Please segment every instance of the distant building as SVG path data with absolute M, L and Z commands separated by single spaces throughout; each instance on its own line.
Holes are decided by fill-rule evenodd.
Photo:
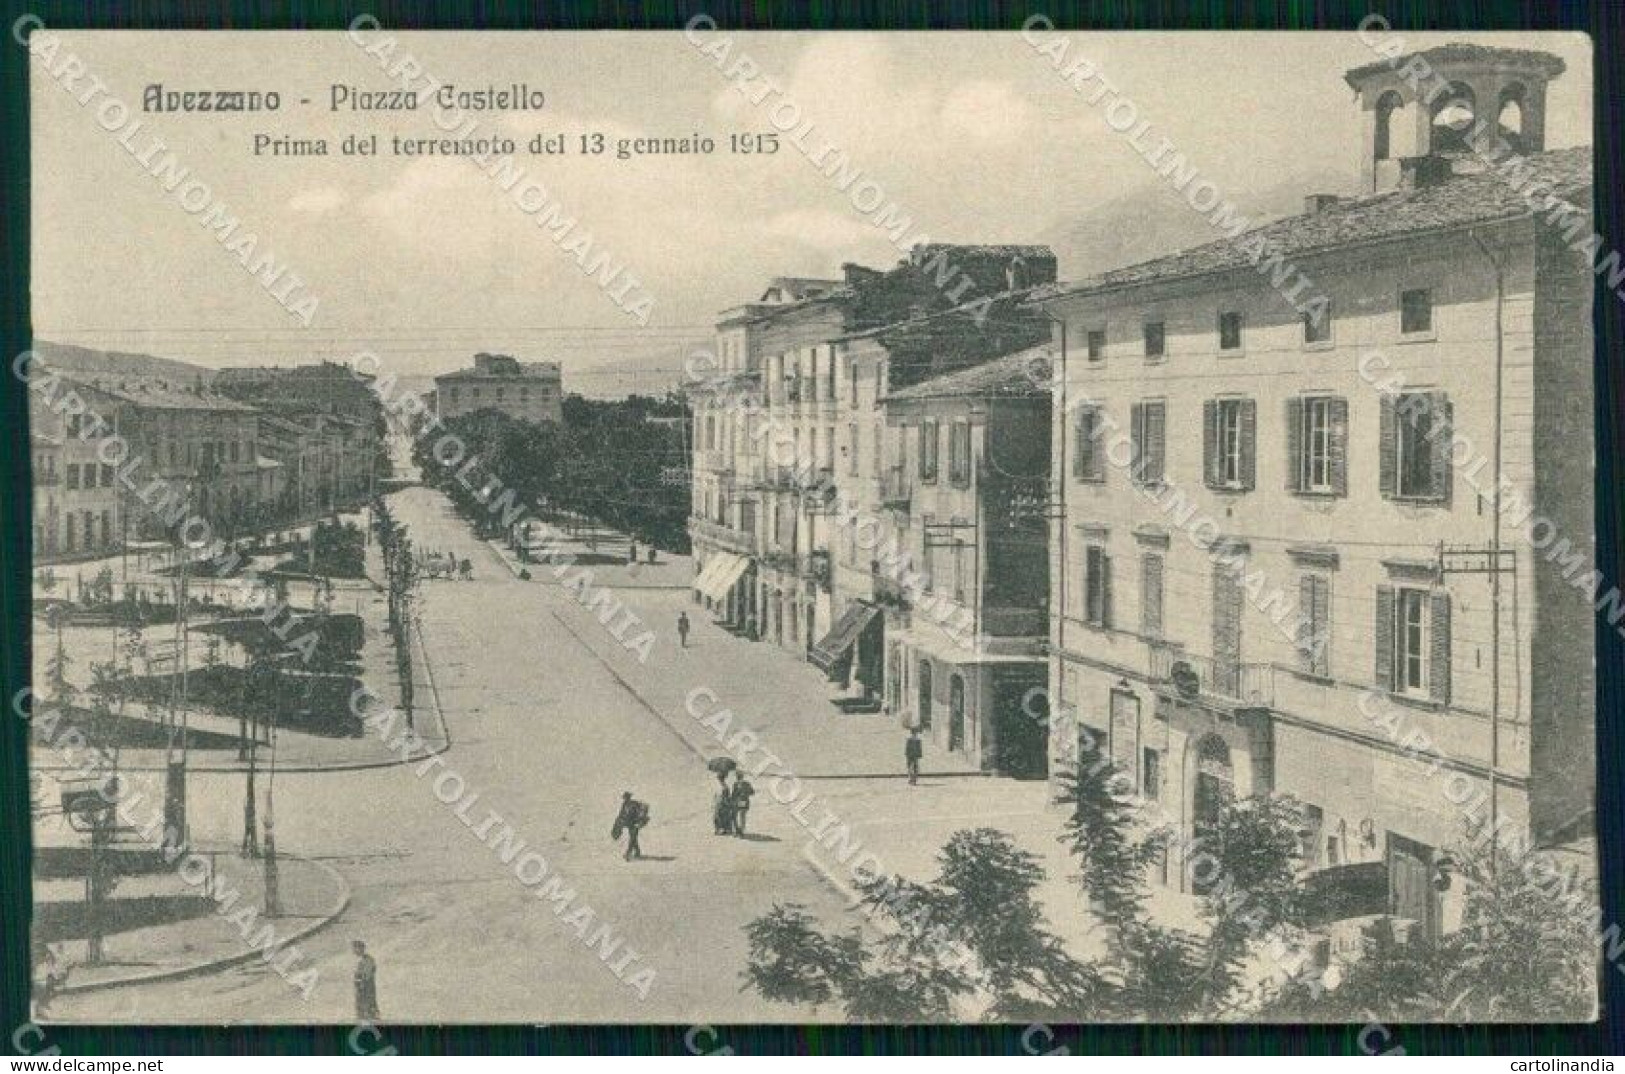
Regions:
M 313 411 L 341 415 L 357 421 L 373 423 L 381 412 L 379 401 L 371 386 L 374 377 L 338 363 L 324 361 L 309 364 L 279 367 L 246 367 L 221 369 L 214 373 L 214 387 L 222 394 L 260 408 L 280 413 Z
M 533 422 L 562 422 L 562 376 L 559 364 L 552 362 L 522 362 L 509 355 L 480 353 L 476 355 L 474 367 L 436 376 L 434 412 L 442 421 L 481 410 L 496 410 L 518 419 Z

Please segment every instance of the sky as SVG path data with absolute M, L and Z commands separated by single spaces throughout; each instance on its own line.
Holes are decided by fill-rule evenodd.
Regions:
M 601 133 L 607 138 L 711 136 L 719 150 L 708 156 L 526 156 L 518 160 L 653 300 L 646 327 L 631 319 L 479 167 L 463 158 L 342 157 L 337 148 L 347 134 L 435 136 L 431 112 L 330 111 L 332 85 L 387 91 L 391 77 L 344 33 L 66 32 L 63 41 L 144 123 L 135 145 L 157 136 L 319 301 L 311 326 L 302 326 L 68 93 L 36 67 L 32 94 L 33 314 L 36 337 L 223 365 L 290 363 L 370 351 L 399 375 L 426 375 L 465 365 L 481 349 L 564 363 L 567 389 L 601 395 L 636 386 L 710 340 L 717 312 L 756 298 L 773 275 L 839 276 L 843 261 L 888 267 L 902 254 L 804 155 L 787 146 L 771 158 L 726 153 L 728 135 L 773 129 L 765 106 L 751 104 L 682 33 L 405 33 L 391 36 L 441 82 L 469 88 L 522 82 L 547 94 L 542 111 L 478 114 L 478 135 L 502 133 L 524 144 L 534 135 Z M 1050 244 L 1066 278 L 1102 270 L 1102 254 L 1152 256 L 1125 207 L 1174 201 L 1137 153 L 1020 35 L 984 33 L 718 33 L 732 39 L 730 60 L 747 55 L 816 128 L 811 144 L 835 144 L 921 232 L 938 241 Z M 1241 208 L 1290 204 L 1306 192 L 1355 191 L 1361 120 L 1342 72 L 1378 58 L 1352 33 L 1068 33 L 1070 57 L 1088 56 L 1148 121 Z M 1591 143 L 1592 42 L 1579 34 L 1408 34 L 1409 49 L 1460 41 L 1551 51 L 1569 68 L 1549 90 L 1547 148 Z M 169 89 L 276 89 L 285 101 L 278 113 L 141 113 L 142 92 L 153 83 Z M 254 134 L 328 141 L 328 157 L 254 155 Z

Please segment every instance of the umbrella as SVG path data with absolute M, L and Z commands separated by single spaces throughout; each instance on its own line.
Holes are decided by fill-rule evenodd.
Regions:
M 724 777 L 738 767 L 737 763 L 730 757 L 721 756 L 711 759 L 707 764 L 708 769 L 720 777 Z

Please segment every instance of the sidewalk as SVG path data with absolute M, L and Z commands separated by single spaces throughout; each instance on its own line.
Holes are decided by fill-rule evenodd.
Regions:
M 700 720 L 726 708 L 733 712 L 728 738 L 745 729 L 756 735 L 761 747 L 780 757 L 788 770 L 803 779 L 883 777 L 904 778 L 904 732 L 893 716 L 842 714 L 831 704 L 835 688 L 816 667 L 775 646 L 742 639 L 711 623 L 709 616 L 691 603 L 684 593 L 630 594 L 623 600 L 657 636 L 645 663 L 612 636 L 596 614 L 573 600 L 562 601 L 554 613 L 559 622 L 604 662 L 643 703 L 698 752 L 709 758 L 729 751 Z M 961 776 L 981 774 L 968 757 L 928 749 L 921 769 L 927 774 Z M 688 648 L 680 648 L 673 624 L 682 611 L 688 612 L 691 625 Z M 694 703 L 700 719 L 688 712 L 687 699 L 694 690 L 702 691 Z M 747 757 L 747 768 L 757 761 Z
M 336 920 L 348 907 L 352 891 L 337 871 L 325 863 L 287 855 L 278 856 L 278 896 L 281 914 L 269 919 L 257 912 L 248 937 L 230 915 L 241 917 L 244 908 L 264 909 L 263 863 L 222 850 L 216 857 L 221 891 L 239 893 L 230 910 L 222 903 L 214 910 L 186 920 L 113 933 L 104 939 L 105 964 L 93 968 L 74 961 L 83 958 L 84 941 L 66 940 L 57 945 L 67 950 L 70 973 L 61 994 L 76 994 L 118 986 L 172 979 L 210 972 L 252 960 L 262 960 L 261 950 L 254 942 L 268 925 L 274 932 L 277 952 L 283 952 Z M 178 877 L 169 876 L 169 888 L 185 888 Z M 288 957 L 273 954 L 273 962 Z M 43 884 L 36 883 L 36 900 Z M 158 878 L 144 878 L 150 884 Z

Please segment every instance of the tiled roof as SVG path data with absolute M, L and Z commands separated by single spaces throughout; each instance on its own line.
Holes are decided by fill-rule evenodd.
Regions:
M 1413 234 L 1449 230 L 1532 214 L 1529 200 L 1495 168 L 1478 174 L 1457 176 L 1434 185 L 1342 199 L 1316 213 L 1284 218 L 1227 238 L 1081 280 L 1038 289 L 1035 299 L 1096 291 L 1219 272 L 1260 263 L 1252 254 L 1261 239 L 1270 255 L 1287 259 L 1351 245 L 1360 245 Z M 1587 146 L 1535 154 L 1524 159 L 1529 169 L 1522 188 L 1546 190 L 1589 210 L 1592 178 L 1592 148 Z
M 964 397 L 1010 397 L 1043 395 L 1048 393 L 1052 366 L 1052 347 L 1044 344 L 921 382 L 887 394 L 884 402 Z
M 1460 63 L 1490 63 L 1500 66 L 1541 68 L 1549 78 L 1557 78 L 1567 67 L 1559 57 L 1541 51 L 1495 47 L 1456 42 L 1389 59 L 1384 59 L 1352 69 L 1345 74 L 1345 80 L 1351 86 L 1356 86 L 1373 74 L 1383 71 L 1400 71 L 1413 59 L 1425 62 L 1430 69 Z

